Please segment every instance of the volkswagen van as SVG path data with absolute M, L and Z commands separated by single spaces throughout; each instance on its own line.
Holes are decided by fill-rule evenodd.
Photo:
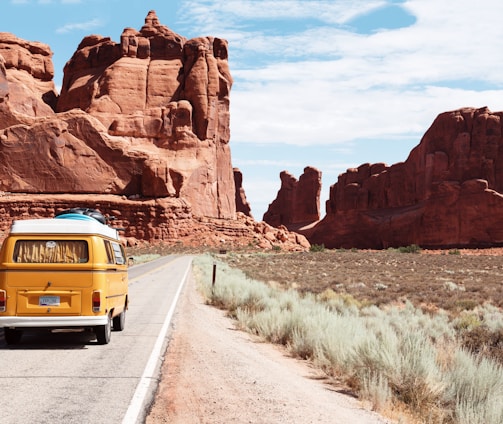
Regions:
M 92 217 L 78 213 L 67 213 L 48 219 L 15 220 L 0 250 L 0 325 L 3 329 L 6 344 L 15 344 L 20 342 L 23 332 L 29 329 L 57 329 L 80 328 L 94 330 L 98 344 L 108 344 L 111 338 L 111 331 L 123 331 L 125 324 L 125 316 L 128 305 L 128 282 L 127 263 L 124 249 L 116 230 Z

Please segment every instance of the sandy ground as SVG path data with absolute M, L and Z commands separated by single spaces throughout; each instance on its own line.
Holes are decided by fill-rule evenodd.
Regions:
M 189 278 L 174 318 L 174 327 L 162 369 L 162 377 L 156 397 L 150 413 L 146 420 L 147 424 L 171 423 L 180 424 L 205 423 L 306 424 L 310 423 L 329 424 L 381 424 L 391 422 L 364 408 L 357 399 L 336 391 L 321 374 L 305 362 L 288 357 L 279 347 L 261 342 L 250 335 L 235 329 L 233 321 L 225 316 L 224 312 L 205 304 L 196 289 L 194 280 Z

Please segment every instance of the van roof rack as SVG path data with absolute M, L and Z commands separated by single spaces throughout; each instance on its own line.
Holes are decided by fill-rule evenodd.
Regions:
M 58 219 L 50 218 L 19 220 L 13 221 L 10 231 L 11 234 L 74 234 L 78 235 L 87 234 L 96 234 L 119 240 L 118 230 L 103 224 L 92 218 L 83 218 L 83 214 L 78 220 L 73 217 L 68 218 L 61 215 Z

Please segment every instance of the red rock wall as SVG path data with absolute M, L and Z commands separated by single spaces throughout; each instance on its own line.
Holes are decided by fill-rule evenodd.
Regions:
M 19 123 L 31 123 L 34 118 L 40 116 L 53 115 L 57 99 L 57 95 L 53 80 L 54 74 L 52 59 L 52 52 L 47 45 L 36 42 L 28 42 L 8 33 L 0 32 L 0 130 Z
M 503 112 L 493 113 L 486 108 L 477 109 L 466 108 L 440 114 L 425 134 L 417 147 L 413 149 L 405 162 L 388 167 L 383 164 L 365 164 L 340 175 L 336 184 L 331 187 L 326 216 L 307 235 L 311 243 L 334 247 L 381 248 L 405 246 L 415 244 L 425 247 L 485 247 L 503 244 L 503 151 L 502 122 Z
M 56 102 L 53 80 L 52 53 L 48 46 L 21 40 L 10 34 L 0 33 L 0 191 L 16 193 L 50 193 L 111 194 L 139 198 L 165 198 L 182 199 L 190 204 L 193 215 L 232 219 L 236 217 L 234 178 L 229 143 L 229 97 L 232 81 L 228 66 L 226 41 L 211 36 L 188 40 L 160 24 L 155 12 L 150 11 L 140 32 L 127 27 L 122 34 L 120 43 L 113 42 L 110 38 L 93 35 L 84 38 L 65 67 L 62 91 Z
M 6 237 L 13 219 L 52 218 L 58 212 L 74 207 L 81 207 L 97 209 L 106 217 L 115 219 L 109 221 L 110 226 L 120 229 L 119 233 L 128 246 L 134 246 L 145 242 L 164 245 L 231 249 L 232 248 L 252 248 L 271 249 L 275 247 L 285 251 L 305 251 L 311 246 L 304 236 L 290 232 L 285 228 L 274 228 L 263 222 L 259 223 L 239 212 L 234 220 L 192 216 L 190 205 L 181 199 L 127 199 L 112 195 L 35 195 L 0 193 L 0 242 Z
M 269 206 L 262 219 L 269 224 L 276 227 L 283 225 L 289 228 L 297 227 L 300 224 L 311 223 L 320 220 L 321 172 L 315 168 L 311 167 L 306 167 L 303 173 L 298 180 L 292 175 L 286 171 L 281 172 L 280 176 L 281 182 L 281 186 L 276 198 Z
M 252 218 L 236 212 L 236 190 L 229 143 L 229 97 L 232 81 L 227 60 L 227 42 L 211 36 L 187 40 L 160 24 L 155 13 L 150 11 L 140 32 L 128 27 L 123 31 L 120 44 L 108 38 L 94 35 L 85 37 L 65 67 L 62 91 L 58 99 L 53 82 L 52 53 L 48 46 L 19 39 L 12 34 L 0 33 L 0 240 L 5 236 L 13 220 L 54 216 L 56 212 L 73 207 L 86 207 L 100 210 L 106 216 L 115 216 L 112 226 L 125 229 L 120 234 L 131 245 L 143 241 L 191 246 L 224 247 L 248 246 L 270 249 L 274 246 L 284 250 L 306 250 L 310 245 L 303 236 L 255 222 Z M 238 193 L 241 200 L 246 199 L 241 185 Z
M 4 193 L 0 197 L 0 234 L 6 235 L 9 229 L 13 219 L 53 218 L 57 212 L 74 207 L 89 207 L 98 210 L 108 217 L 112 216 L 116 218 L 109 224 L 116 228 L 124 228 L 121 234 L 125 239 L 138 240 L 146 240 L 152 242 L 182 238 L 190 233 L 193 228 L 190 206 L 177 199 L 145 200 L 123 200 L 119 196 L 103 195 L 92 196 L 86 195 L 16 195 Z

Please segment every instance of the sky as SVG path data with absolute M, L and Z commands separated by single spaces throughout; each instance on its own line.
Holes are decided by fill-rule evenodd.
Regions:
M 203 36 L 213 36 L 226 39 L 229 44 L 229 65 L 234 81 L 231 93 L 231 149 L 233 165 L 243 172 L 243 185 L 255 219 L 260 220 L 280 188 L 280 171 L 288 171 L 298 179 L 306 166 L 314 166 L 322 172 L 321 216 L 325 216 L 325 205 L 330 185 L 336 183 L 339 174 L 365 163 L 383 162 L 389 165 L 404 161 L 439 114 L 464 107 L 488 107 L 492 112 L 503 111 L 503 0 L 440 0 L 0 0 L 0 32 L 9 32 L 23 39 L 48 44 L 53 52 L 56 88 L 61 86 L 64 67 L 85 35 L 98 34 L 119 42 L 123 28 L 130 27 L 139 30 L 150 10 L 155 10 L 161 23 L 188 39 Z

